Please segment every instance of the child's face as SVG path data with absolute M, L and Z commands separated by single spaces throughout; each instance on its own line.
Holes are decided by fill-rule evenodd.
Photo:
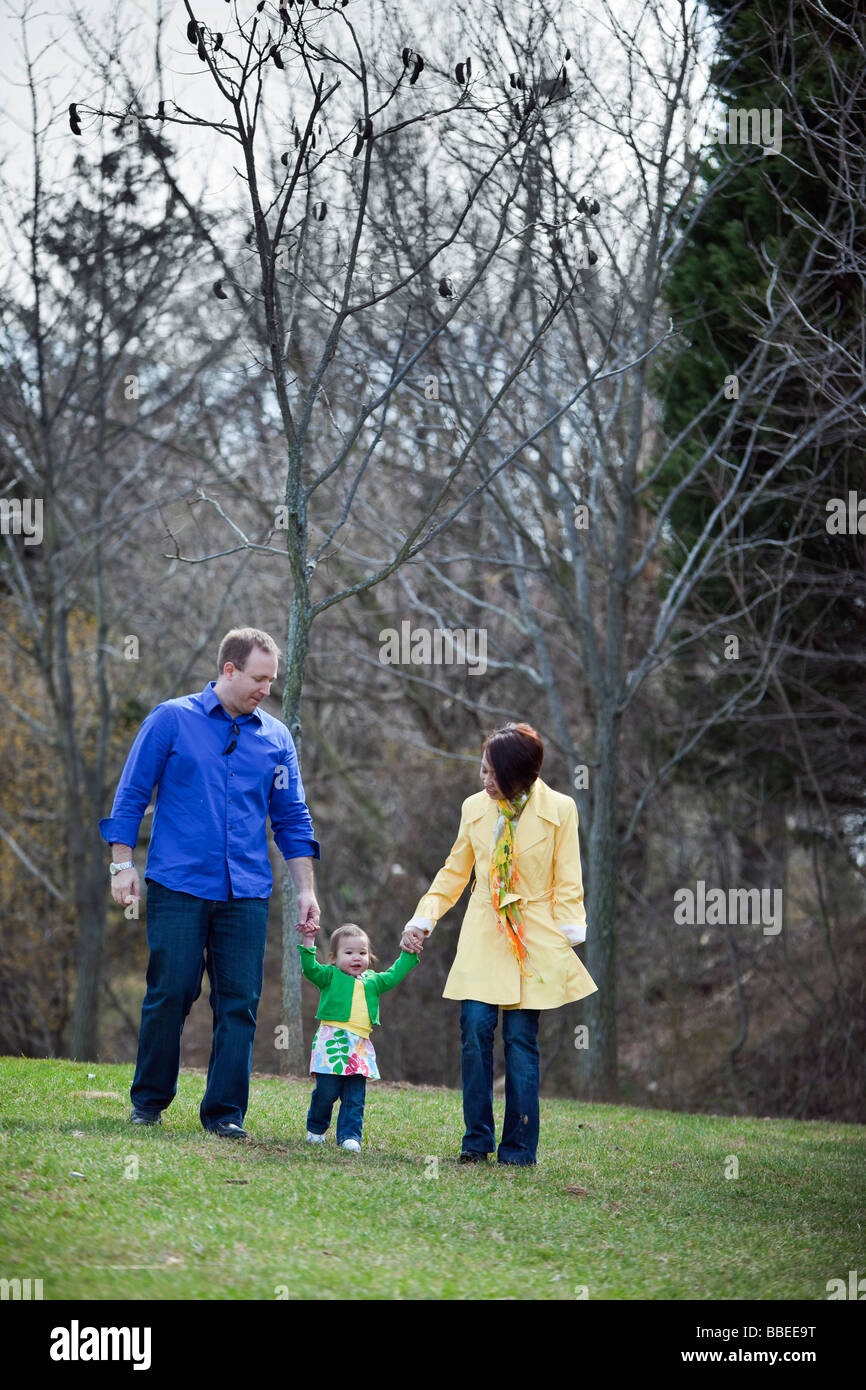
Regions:
M 358 976 L 369 968 L 369 950 L 366 942 L 362 937 L 353 936 L 344 938 L 339 942 L 335 964 L 339 969 L 353 976 Z

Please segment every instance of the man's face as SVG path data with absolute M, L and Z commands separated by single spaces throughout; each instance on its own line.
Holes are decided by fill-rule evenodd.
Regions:
M 230 712 L 234 714 L 248 714 L 255 710 L 260 702 L 269 695 L 271 684 L 277 675 L 278 663 L 277 657 L 258 647 L 253 647 L 242 670 L 227 661 L 224 667 L 222 678 L 228 703 L 233 707 Z

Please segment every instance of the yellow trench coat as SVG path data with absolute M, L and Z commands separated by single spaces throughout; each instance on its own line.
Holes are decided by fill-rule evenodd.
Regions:
M 446 862 L 418 904 L 412 923 L 428 931 L 459 899 L 474 867 L 476 877 L 459 937 L 457 953 L 443 992 L 444 999 L 472 999 L 507 1007 L 548 1010 L 591 994 L 598 988 L 571 947 L 585 939 L 586 927 L 576 808 L 571 798 L 552 790 L 539 777 L 518 820 L 514 845 L 518 879 L 514 889 L 520 900 L 525 940 L 535 978 L 524 979 L 507 940 L 498 927 L 490 890 L 489 867 L 492 842 L 498 813 L 495 800 L 482 790 L 463 801 L 459 833 Z

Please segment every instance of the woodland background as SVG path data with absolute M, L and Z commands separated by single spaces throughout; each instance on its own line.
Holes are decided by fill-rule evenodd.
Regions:
M 578 801 L 589 929 L 581 955 L 601 989 L 590 999 L 542 1017 L 543 1091 L 673 1108 L 866 1119 L 863 674 L 866 633 L 864 426 L 866 17 L 856 4 L 758 3 L 446 3 L 433 13 L 383 0 L 275 5 L 209 2 L 75 10 L 53 26 L 31 5 L 7 21 L 0 297 L 0 710 L 0 1052 L 126 1061 L 134 1058 L 146 960 L 144 924 L 109 904 L 106 848 L 97 834 L 140 721 L 155 704 L 213 680 L 218 642 L 228 627 L 249 622 L 272 633 L 286 653 L 271 705 L 292 727 L 323 856 L 317 878 L 323 925 L 360 921 L 383 964 L 453 840 L 486 732 L 511 718 L 528 719 L 546 738 L 545 781 Z M 389 997 L 377 1049 L 385 1078 L 459 1085 L 458 1005 L 440 999 L 460 925 L 459 906 L 445 918 L 408 983 Z M 291 897 L 275 892 L 254 1066 L 303 1073 L 316 1000 L 297 980 Z M 674 924 L 675 892 L 706 886 L 783 889 L 784 928 Z M 382 631 L 411 627 L 484 630 L 488 668 L 381 664 Z M 207 1063 L 211 1015 L 202 997 L 184 1033 L 184 1063 Z M 779 151 L 728 120 L 734 110 L 778 115 Z M 45 511 L 41 544 L 15 533 L 15 504 L 39 498 Z M 854 521 L 831 524 L 832 498 Z

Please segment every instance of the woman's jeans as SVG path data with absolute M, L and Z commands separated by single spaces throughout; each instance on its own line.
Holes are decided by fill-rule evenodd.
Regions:
M 257 1012 L 262 986 L 269 899 L 247 898 L 213 901 L 174 891 L 151 879 L 147 880 L 147 939 L 150 952 L 135 1074 L 130 1093 L 133 1107 L 154 1114 L 166 1109 L 176 1094 L 182 1033 L 191 1006 L 199 996 L 205 967 L 209 977 L 214 1026 L 205 1093 L 200 1108 L 201 1123 L 210 1131 L 222 1122 L 242 1125 L 247 1106 Z
M 499 1162 L 521 1165 L 535 1164 L 539 1133 L 539 1055 L 537 1041 L 539 1010 L 505 1009 L 501 1012 L 505 1055 L 505 1115 L 502 1136 L 497 1155 Z M 463 1152 L 483 1154 L 493 1152 L 495 1145 L 493 1106 L 493 1040 L 499 1012 L 498 1006 L 474 1000 L 464 1000 L 461 1011 L 463 1108 L 466 1131 L 462 1143 Z
M 333 1107 L 336 1101 L 340 1100 L 336 1132 L 336 1140 L 339 1145 L 349 1138 L 361 1142 L 365 1103 L 366 1077 L 362 1075 L 342 1075 L 327 1073 L 314 1073 L 316 1082 L 306 1121 L 307 1130 L 315 1134 L 324 1134 L 330 1126 Z

